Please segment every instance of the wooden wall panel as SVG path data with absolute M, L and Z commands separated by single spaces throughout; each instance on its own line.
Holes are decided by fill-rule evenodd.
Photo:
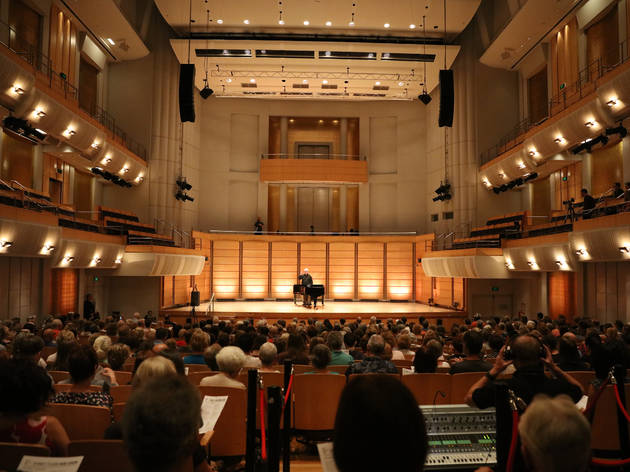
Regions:
M 387 243 L 387 295 L 388 299 L 402 301 L 411 300 L 413 280 L 413 247 L 412 243 Z
M 630 292 L 630 262 L 601 262 L 597 263 L 587 263 L 583 264 L 584 270 L 583 291 L 584 315 L 598 319 L 604 322 L 613 322 L 618 319 L 628 323 L 630 319 L 630 303 L 626 294 Z
M 76 85 L 76 63 L 78 54 L 77 49 L 77 45 L 78 33 L 75 25 L 57 6 L 53 5 L 51 11 L 50 37 L 49 56 L 52 62 L 52 66 L 56 73 L 66 73 L 67 81 L 71 84 Z
M 326 285 L 326 244 L 318 242 L 303 242 L 300 246 L 300 262 L 301 260 L 300 274 L 304 268 L 308 268 L 313 280 L 313 284 L 322 284 Z
M 189 304 L 190 300 L 190 292 L 192 291 L 191 280 L 191 276 L 173 276 L 173 303 L 176 305 L 185 305 Z
M 39 52 L 41 45 L 41 32 L 42 16 L 20 0 L 12 0 L 8 2 L 9 10 L 9 25 L 15 33 L 11 33 L 11 37 L 13 47 L 19 50 L 26 50 L 26 45 L 33 47 Z M 13 41 L 17 40 L 17 44 Z
M 296 195 L 297 191 L 296 187 L 292 186 L 288 186 L 287 191 L 287 231 L 292 232 L 297 231 L 297 220 L 296 205 L 297 199 Z
M 554 173 L 555 191 L 555 196 L 554 209 L 558 210 L 566 208 L 561 202 L 574 198 L 577 203 L 582 200 L 580 192 L 582 187 L 582 162 L 576 162 Z
M 422 267 L 422 263 L 418 263 L 416 266 L 416 301 L 424 303 L 428 303 L 429 299 L 433 297 L 433 281 L 432 277 L 426 276 Z
M 297 283 L 297 265 L 298 261 L 297 242 L 273 242 L 272 245 L 271 281 L 272 285 L 271 290 L 272 297 L 276 298 L 285 299 L 292 298 L 293 284 Z
M 561 314 L 570 319 L 575 315 L 574 290 L 575 292 L 575 273 L 571 272 L 562 272 L 558 271 L 548 273 L 548 299 L 549 313 L 552 318 L 556 318 Z
M 619 38 L 618 9 L 615 1 L 612 8 L 598 21 L 591 26 L 586 30 L 587 48 L 587 59 L 589 63 L 594 61 L 600 59 L 603 67 L 609 67 L 615 65 L 619 60 Z
M 41 316 L 42 289 L 41 280 L 42 260 L 35 258 L 19 258 L 2 256 L 0 260 L 0 319 L 9 319 L 13 317 L 20 317 L 23 322 L 29 316 Z
M 453 305 L 457 304 L 457 309 L 465 309 L 465 304 L 466 296 L 465 289 L 466 283 L 465 279 L 461 278 L 453 278 Z
M 71 312 L 76 312 L 78 309 L 78 271 L 75 269 L 51 269 L 51 311 L 55 314 L 62 315 Z
M 435 303 L 441 306 L 451 306 L 453 302 L 453 279 L 451 278 L 439 277 L 435 279 L 435 284 L 434 299 Z
M 331 143 L 331 154 L 341 154 L 340 145 L 340 131 L 338 118 L 335 124 L 332 118 L 321 118 L 308 117 L 293 119 L 293 122 L 289 121 L 288 132 L 288 153 L 293 154 L 297 152 L 296 143 Z
M 532 209 L 531 216 L 543 216 L 547 217 L 551 214 L 550 187 L 550 180 L 548 177 L 532 183 Z M 532 224 L 540 224 L 548 222 L 542 218 L 532 219 Z
M 605 192 L 609 191 L 615 182 L 619 182 L 623 185 L 623 166 L 622 143 L 620 142 L 614 145 L 592 151 L 592 188 L 589 189 L 592 195 L 596 197 Z
M 336 232 L 345 231 L 345 222 L 340 222 L 340 192 L 339 188 L 332 188 L 330 192 L 331 192 L 331 196 L 330 209 L 329 231 L 336 233 Z
M 173 276 L 164 276 L 162 282 L 162 294 L 161 303 L 162 307 L 170 307 L 174 306 L 173 287 Z
M 353 229 L 359 231 L 359 186 L 347 186 L 346 207 L 346 229 L 348 230 Z
M 248 299 L 263 299 L 267 297 L 268 289 L 269 263 L 269 244 L 265 241 L 243 241 L 243 248 L 242 287 L 242 297 Z
M 263 159 L 260 163 L 260 181 L 265 182 L 300 181 L 323 182 L 341 182 L 364 183 L 368 182 L 368 161 L 320 159 Z
M 552 93 L 554 97 L 578 80 L 579 65 L 578 60 L 578 37 L 579 33 L 578 28 L 577 21 L 574 16 L 550 41 L 551 58 L 550 62 L 552 69 Z M 565 84 L 565 88 L 561 89 L 559 84 Z
M 213 281 L 214 285 L 213 290 L 216 295 L 216 298 L 220 299 L 237 298 L 239 295 L 239 245 L 238 241 L 215 241 L 213 253 Z
M 354 299 L 355 272 L 355 244 L 350 242 L 346 243 L 340 242 L 331 242 L 329 245 L 329 279 L 327 293 L 327 298 L 344 299 Z
M 271 232 L 275 232 L 279 230 L 280 226 L 280 185 L 268 185 L 268 199 L 267 218 L 266 225 L 263 230 Z
M 211 285 L 211 246 L 212 242 L 206 239 L 201 239 L 195 238 L 194 242 L 195 244 L 195 249 L 200 249 L 205 257 L 206 258 L 202 272 L 198 275 L 193 277 L 193 282 L 200 294 L 200 299 L 202 302 L 210 300 L 212 294 Z
M 33 188 L 33 160 L 34 144 L 22 139 L 15 138 L 8 134 L 3 132 L 2 141 L 2 148 L 0 156 L 0 178 L 6 181 L 16 180 L 26 187 Z
M 384 262 L 383 258 L 384 248 L 384 244 L 377 242 L 360 242 L 358 245 L 358 295 L 359 299 L 374 300 L 382 299 L 384 295 L 383 290 L 383 278 Z
M 548 88 L 547 67 L 545 66 L 538 72 L 527 79 L 528 107 L 528 114 L 531 122 L 535 123 L 539 122 L 548 116 Z

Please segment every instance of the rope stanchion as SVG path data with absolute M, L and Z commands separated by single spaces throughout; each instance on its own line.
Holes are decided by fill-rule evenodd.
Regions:
M 607 377 L 596 392 L 593 397 L 591 402 L 583 412 L 583 413 L 587 418 L 592 423 L 591 413 L 593 413 L 596 405 L 601 395 L 610 381 L 610 377 Z
M 618 467 L 630 464 L 630 458 L 622 459 L 611 459 L 591 458 L 591 464 L 603 467 Z
M 512 410 L 512 433 L 509 451 L 507 464 L 506 469 L 507 472 L 512 472 L 515 458 L 518 440 L 518 431 L 519 415 L 517 410 Z
M 613 385 L 616 399 L 619 410 L 621 412 L 628 422 L 630 422 L 630 416 L 624 406 L 621 399 L 618 386 L 616 382 Z
M 261 379 L 261 386 L 259 390 L 260 408 L 260 414 L 261 436 L 261 456 L 263 461 L 267 461 L 267 451 L 266 430 L 265 415 L 264 406 L 265 408 L 264 392 Z
M 292 372 L 291 374 L 287 389 L 286 389 L 284 401 L 283 406 L 283 412 L 285 408 L 286 409 L 290 396 L 292 388 L 292 386 L 294 378 L 294 374 Z

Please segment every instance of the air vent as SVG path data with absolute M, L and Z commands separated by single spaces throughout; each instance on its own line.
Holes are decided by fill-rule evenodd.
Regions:
M 244 88 L 257 88 L 257 84 L 256 83 L 246 82 L 245 83 L 241 83 L 241 87 Z
M 381 60 L 388 61 L 399 61 L 422 62 L 434 62 L 436 55 L 434 54 L 422 54 L 400 53 L 381 53 Z
M 431 222 L 435 222 L 439 220 L 439 214 L 431 214 L 430 216 Z
M 277 92 L 269 91 L 244 91 L 243 94 L 246 95 L 275 95 L 276 93 Z
M 373 90 L 380 91 L 385 91 L 389 90 L 389 86 L 382 85 L 376 86 L 377 85 L 373 86 Z
M 280 95 L 289 96 L 311 96 L 314 94 L 311 92 L 281 92 Z
M 358 97 L 374 97 L 379 98 L 386 97 L 386 94 L 372 93 L 353 93 L 353 96 Z
M 309 88 L 309 84 L 298 83 L 294 83 L 292 86 L 292 88 L 297 89 L 307 89 Z
M 195 49 L 196 57 L 251 57 L 252 55 L 250 49 Z
M 325 89 L 331 90 L 335 90 L 339 87 L 335 84 L 322 84 L 321 88 L 327 90 Z
M 342 92 L 341 92 L 321 92 L 317 95 L 322 96 L 345 96 L 349 94 Z
M 313 51 L 280 50 L 258 49 L 256 51 L 256 58 L 292 58 L 315 59 L 315 52 Z
M 443 212 L 442 215 L 442 219 L 446 220 L 447 219 L 453 219 L 454 215 L 453 212 Z
M 377 56 L 376 52 L 365 52 L 343 51 L 319 51 L 318 54 L 319 59 L 340 59 L 349 60 L 376 60 Z

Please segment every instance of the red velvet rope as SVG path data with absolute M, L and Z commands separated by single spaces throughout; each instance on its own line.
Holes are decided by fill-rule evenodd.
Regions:
M 514 461 L 516 453 L 516 448 L 518 440 L 518 428 L 519 418 L 518 411 L 512 411 L 512 434 L 507 464 L 506 471 L 508 472 L 512 472 L 513 468 Z
M 285 396 L 283 410 L 286 409 L 287 404 L 290 397 L 290 394 L 292 387 L 294 377 L 293 373 L 290 377 L 289 383 L 287 389 L 286 393 L 285 391 Z
M 630 416 L 626 410 L 621 400 L 619 391 L 618 386 L 617 384 L 614 384 L 614 388 L 617 404 L 619 409 L 623 414 L 628 422 L 630 422 Z
M 267 460 L 266 435 L 265 415 L 264 410 L 264 391 L 261 387 L 259 390 L 260 402 L 260 414 L 261 436 L 261 450 L 262 460 L 265 461 Z

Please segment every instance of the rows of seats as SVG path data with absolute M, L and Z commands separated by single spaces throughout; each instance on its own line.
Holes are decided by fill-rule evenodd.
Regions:
M 488 235 L 465 238 L 458 238 L 453 240 L 453 249 L 464 249 L 480 247 L 493 248 L 497 248 L 501 247 L 501 234 L 488 234 Z
M 555 222 L 538 225 L 530 227 L 525 236 L 528 237 L 533 237 L 568 232 L 572 231 L 573 227 L 572 223 L 569 221 L 558 221 L 560 222 Z
M 527 215 L 528 211 L 522 211 L 518 212 L 510 213 L 493 217 L 487 220 L 486 225 L 495 225 L 507 223 L 517 223 L 522 228 L 526 225 Z
M 134 222 L 139 222 L 139 217 L 132 212 L 127 211 L 103 206 L 99 206 L 98 209 L 99 215 L 99 219 L 103 220 L 106 218 L 112 218 Z
M 492 234 L 499 234 L 503 236 L 510 234 L 517 233 L 520 231 L 520 227 L 518 223 L 510 222 L 495 224 L 489 225 L 473 228 L 470 233 L 471 237 L 491 235 Z

